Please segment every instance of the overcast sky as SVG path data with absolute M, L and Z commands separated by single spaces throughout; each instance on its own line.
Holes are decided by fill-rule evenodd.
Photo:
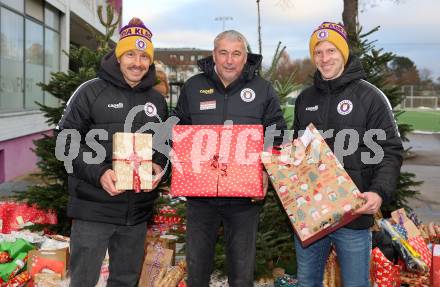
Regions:
M 222 31 L 223 22 L 214 19 L 218 17 L 232 17 L 233 19 L 224 22 L 225 28 L 238 30 L 246 36 L 254 52 L 258 51 L 257 20 L 256 0 L 123 0 L 123 24 L 127 23 L 131 17 L 140 17 L 153 32 L 153 42 L 156 47 L 166 48 L 171 47 L 191 47 L 205 49 L 212 49 L 212 42 L 215 36 Z M 360 22 L 365 32 L 380 24 L 380 30 L 370 36 L 370 40 L 378 40 L 376 46 L 403 56 L 407 56 L 414 61 L 419 70 L 425 68 L 432 70 L 434 79 L 440 76 L 440 0 L 400 0 L 398 4 L 391 0 L 360 0 L 361 5 Z M 261 14 L 264 63 L 269 63 L 279 40 L 285 45 L 290 56 L 295 59 L 308 57 L 308 41 L 311 33 L 322 21 L 342 22 L 343 0 L 261 0 Z

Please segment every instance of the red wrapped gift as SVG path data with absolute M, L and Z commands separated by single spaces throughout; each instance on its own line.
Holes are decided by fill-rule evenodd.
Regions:
M 372 250 L 372 267 L 371 271 L 373 280 L 375 285 L 373 286 L 388 287 L 400 287 L 400 266 L 395 265 L 386 258 L 380 249 L 377 247 Z
M 259 155 L 262 151 L 264 138 L 262 125 L 180 125 L 173 128 L 173 149 L 172 158 L 173 162 L 172 173 L 171 196 L 216 197 L 263 197 L 262 180 L 262 164 Z
M 12 231 L 17 231 L 21 229 L 26 226 L 34 224 L 57 224 L 57 217 L 54 212 L 50 212 L 44 211 L 33 206 L 30 206 L 25 203 L 7 202 L 2 203 L 1 213 L 2 219 L 2 233 L 9 233 Z
M 426 243 L 423 238 L 424 237 L 418 236 L 411 238 L 408 239 L 409 246 L 410 245 L 421 255 L 421 259 L 425 262 L 429 269 L 431 268 L 432 254 L 431 250 L 428 247 Z
M 435 287 L 440 287 L 440 245 L 438 244 L 437 244 L 433 246 L 433 250 L 432 265 L 431 272 L 432 286 Z

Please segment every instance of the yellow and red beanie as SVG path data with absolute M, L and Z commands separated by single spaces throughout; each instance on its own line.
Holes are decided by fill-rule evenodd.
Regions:
M 330 42 L 337 47 L 337 49 L 341 52 L 344 59 L 344 63 L 346 64 L 348 60 L 349 54 L 349 49 L 347 39 L 347 34 L 343 26 L 335 23 L 329 22 L 323 22 L 312 34 L 310 39 L 309 46 L 309 50 L 312 61 L 313 61 L 314 50 L 317 44 L 323 41 L 327 41 Z
M 144 24 L 139 18 L 132 18 L 128 24 L 120 29 L 119 34 L 120 34 L 120 38 L 116 46 L 115 54 L 118 59 L 126 52 L 130 50 L 140 50 L 145 52 L 150 59 L 152 64 L 154 59 L 154 48 L 151 40 L 152 36 L 151 32 Z

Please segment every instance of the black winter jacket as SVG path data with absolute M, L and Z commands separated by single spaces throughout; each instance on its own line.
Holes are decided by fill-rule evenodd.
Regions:
M 286 126 L 280 106 L 278 97 L 274 89 L 270 83 L 256 74 L 262 60 L 262 55 L 248 54 L 247 61 L 239 78 L 225 88 L 214 69 L 215 65 L 212 56 L 199 60 L 198 63 L 202 73 L 194 76 L 187 81 L 183 87 L 176 106 L 172 114 L 180 119 L 179 124 L 192 125 L 208 125 L 210 124 L 221 125 L 227 120 L 232 120 L 234 124 L 244 125 L 261 124 L 265 129 L 270 126 L 275 125 L 277 130 L 284 131 Z M 282 140 L 282 133 L 274 138 L 275 145 L 281 144 Z M 249 199 L 235 198 L 230 200 L 231 202 L 250 201 Z M 204 200 L 202 197 L 197 200 Z M 272 143 L 265 142 L 266 145 Z
M 130 132 L 136 132 L 148 122 L 158 123 L 167 119 L 167 106 L 163 96 L 152 88 L 156 80 L 155 66 L 151 65 L 148 72 L 137 86 L 131 88 L 124 79 L 113 51 L 103 58 L 98 76 L 99 77 L 88 81 L 79 86 L 68 102 L 66 108 L 57 128 L 58 133 L 66 129 L 76 129 L 81 135 L 80 149 L 78 155 L 73 161 L 73 173 L 68 175 L 68 187 L 69 197 L 67 213 L 70 218 L 123 225 L 134 225 L 146 221 L 151 214 L 154 201 L 158 193 L 154 191 L 148 193 L 144 192 L 136 193 L 130 190 L 116 196 L 111 196 L 100 186 L 100 178 L 105 171 L 112 168 L 112 137 L 115 132 L 124 132 L 124 124 L 130 110 L 138 105 L 138 110 L 130 127 Z M 84 152 L 93 152 L 94 158 L 98 154 L 85 143 L 85 137 L 88 132 L 95 129 L 102 129 L 109 134 L 105 139 L 97 139 L 98 144 L 105 148 L 105 159 L 100 164 L 90 164 L 84 162 L 83 157 Z M 154 151 L 153 161 L 164 167 L 167 158 Z M 75 142 L 67 140 L 67 149 Z M 157 116 L 153 115 L 155 106 Z M 153 149 L 156 144 L 153 137 Z M 147 105 L 150 111 L 147 115 Z
M 314 85 L 304 90 L 298 97 L 295 104 L 295 111 L 293 128 L 295 132 L 294 137 L 296 138 L 299 132 L 305 129 L 309 123 L 313 123 L 319 130 L 326 132 L 333 129 L 333 133 L 325 140 L 334 152 L 335 139 L 339 131 L 350 129 L 357 132 L 359 140 L 356 144 L 356 138 L 345 136 L 341 141 L 346 150 L 349 143 L 355 144 L 355 151 L 351 154 L 343 157 L 343 166 L 361 192 L 370 191 L 377 192 L 382 198 L 384 203 L 390 202 L 393 198 L 402 162 L 402 145 L 390 104 L 383 92 L 365 80 L 365 74 L 358 58 L 351 57 L 342 75 L 336 79 L 327 81 L 322 79 L 320 72 L 316 71 L 314 78 Z M 386 137 L 382 141 L 374 137 L 374 142 L 378 144 L 384 153 L 383 158 L 379 163 L 373 164 L 364 163 L 361 159 L 361 154 L 366 152 L 370 158 L 376 154 L 369 148 L 373 145 L 364 139 L 365 132 L 373 129 L 379 129 L 385 131 Z M 357 229 L 370 227 L 373 223 L 373 216 L 363 215 L 359 218 L 346 226 L 350 228 Z

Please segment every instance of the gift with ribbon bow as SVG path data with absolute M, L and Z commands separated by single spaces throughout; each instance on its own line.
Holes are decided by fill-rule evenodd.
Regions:
M 263 127 L 259 125 L 178 125 L 173 128 L 172 178 L 171 187 L 171 196 L 217 197 L 263 197 L 262 178 L 263 167 L 259 155 L 263 150 Z
M 113 163 L 113 169 L 116 174 L 117 180 L 115 184 L 116 189 L 121 190 L 133 190 L 136 192 L 147 189 L 151 189 L 153 180 L 152 169 L 152 134 L 132 133 L 115 133 L 113 136 L 113 155 L 112 159 Z

